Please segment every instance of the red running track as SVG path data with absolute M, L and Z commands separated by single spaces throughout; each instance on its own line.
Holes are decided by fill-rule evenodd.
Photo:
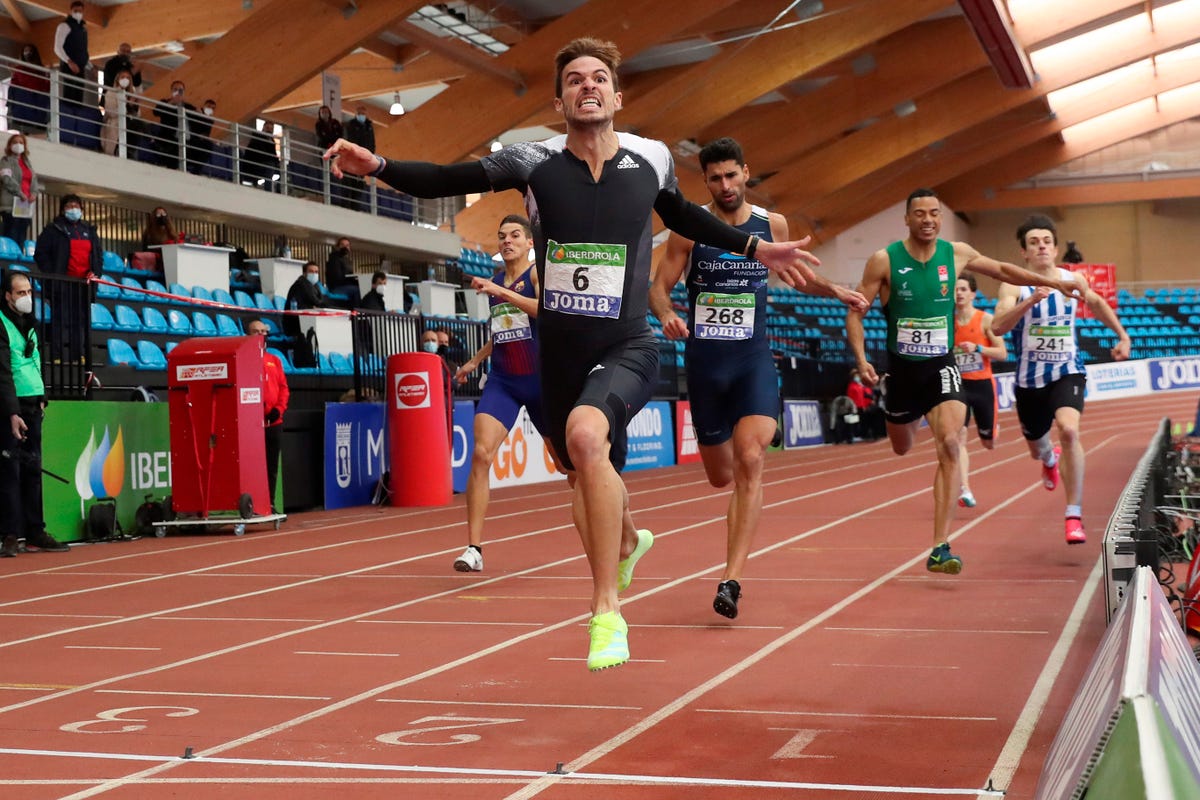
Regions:
M 627 475 L 636 521 L 657 536 L 623 601 L 634 660 L 620 668 L 592 674 L 584 666 L 590 579 L 570 517 L 565 485 L 494 492 L 483 574 L 456 574 L 450 565 L 465 541 L 464 504 L 429 510 L 370 509 L 297 515 L 279 532 L 185 536 L 74 548 L 70 554 L 28 554 L 0 563 L 0 790 L 6 798 L 310 798 L 715 798 L 906 798 L 1031 796 L 1045 752 L 1104 627 L 1098 544 L 1114 500 L 1163 415 L 1190 416 L 1191 396 L 1172 395 L 1091 405 L 1085 415 L 1084 440 L 1089 454 L 1085 514 L 1092 540 L 1075 548 L 1062 543 L 1063 493 L 1046 493 L 1008 414 L 994 453 L 972 444 L 973 487 L 981 505 L 959 513 L 953 537 L 966 566 L 959 577 L 931 575 L 922 567 L 931 541 L 932 445 L 926 440 L 905 457 L 894 457 L 883 442 L 782 453 L 768 459 L 765 509 L 736 622 L 717 616 L 710 607 L 724 558 L 726 493 L 707 486 L 698 464 Z

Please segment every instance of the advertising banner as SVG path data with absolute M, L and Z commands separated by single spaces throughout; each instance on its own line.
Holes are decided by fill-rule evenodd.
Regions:
M 628 445 L 625 472 L 672 465 L 674 461 L 675 449 L 670 403 L 666 401 L 651 401 L 629 422 L 626 429 Z
M 149 494 L 157 501 L 171 493 L 171 464 L 169 440 L 168 405 L 164 403 L 57 401 L 47 405 L 43 429 L 43 468 L 69 480 L 68 485 L 43 475 L 44 512 L 48 532 L 60 541 L 71 542 L 83 539 L 83 523 L 88 505 L 96 498 L 111 497 L 116 499 L 118 520 L 127 533 L 133 530 L 136 511 Z
M 784 448 L 789 449 L 824 444 L 824 434 L 819 403 L 815 401 L 784 400 Z
M 514 425 L 501 445 L 493 462 L 489 483 L 492 488 L 539 483 L 555 480 L 565 480 L 565 474 L 557 472 L 543 439 L 528 417 L 527 411 L 522 408 Z
M 384 440 L 384 403 L 327 403 L 325 417 L 325 508 L 329 510 L 370 504 L 376 484 L 387 467 L 387 452 Z
M 451 462 L 453 490 L 457 493 L 465 492 L 470 471 L 474 444 L 474 425 L 475 401 L 460 400 L 453 403 L 453 434 L 451 444 Z
M 1154 391 L 1161 391 L 1181 389 L 1195 389 L 1200 388 L 1200 357 L 1180 357 L 1167 359 L 1153 359 L 1149 361 L 1149 375 L 1150 389 Z
M 690 401 L 676 401 L 675 407 L 676 411 L 675 424 L 677 446 L 676 451 L 676 463 L 680 464 L 700 462 L 700 456 L 693 426 L 690 405 Z

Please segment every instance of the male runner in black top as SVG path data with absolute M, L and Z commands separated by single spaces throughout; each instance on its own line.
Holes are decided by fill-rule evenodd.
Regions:
M 625 426 L 649 398 L 657 373 L 657 349 L 646 319 L 652 241 L 651 209 L 667 226 L 690 239 L 758 259 L 790 285 L 804 286 L 818 260 L 802 248 L 807 240 L 775 243 L 738 231 L 684 198 L 678 188 L 669 151 L 664 143 L 614 131 L 613 116 L 623 103 L 615 73 L 621 57 L 614 44 L 585 37 L 573 41 L 556 54 L 556 109 L 563 114 L 568 133 L 545 141 L 514 144 L 477 162 L 449 165 L 388 161 L 342 139 L 325 152 L 335 174 L 374 175 L 402 191 L 421 197 L 447 196 L 512 188 L 522 190 L 533 227 L 541 295 L 538 318 L 544 411 L 553 442 L 575 489 L 573 513 L 594 578 L 588 668 L 596 671 L 628 661 L 627 625 L 619 613 L 618 584 L 628 585 L 634 561 L 650 546 L 638 537 L 628 510 L 628 495 L 619 474 L 625 459 Z

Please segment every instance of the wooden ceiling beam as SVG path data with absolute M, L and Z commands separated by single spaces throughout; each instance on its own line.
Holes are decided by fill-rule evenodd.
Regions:
M 1000 190 L 984 204 L 970 210 L 981 210 L 1020 209 L 1057 206 L 1071 206 L 1152 201 L 1200 197 L 1200 177 L 1190 177 L 1142 179 L 1115 182 L 1111 181 L 1090 182 L 1067 185 Z
M 263 8 L 255 7 L 250 15 L 178 69 L 173 76 L 193 87 L 195 94 L 217 98 L 227 119 L 238 121 L 256 115 L 324 69 L 338 62 L 357 47 L 359 42 L 372 38 L 399 18 L 406 16 L 421 5 L 420 0 L 360 2 L 355 13 L 348 16 L 325 0 L 289 0 L 285 4 L 276 1 Z
M 487 55 L 477 48 L 457 38 L 439 37 L 405 19 L 392 26 L 393 30 L 414 44 L 418 45 L 472 70 L 490 75 L 511 83 L 513 88 L 525 91 L 525 79 L 517 70 L 498 64 L 497 57 Z
M 428 51 L 399 69 L 395 63 L 370 52 L 355 52 L 326 68 L 340 77 L 343 100 L 353 100 L 441 82 L 451 83 L 462 79 L 468 73 L 464 68 Z M 309 78 L 284 96 L 273 102 L 266 111 L 272 113 L 289 109 L 309 107 L 319 105 L 322 97 L 321 75 L 317 74 Z
M 30 35 L 32 30 L 29 21 L 20 7 L 16 4 L 15 0 L 0 0 L 7 11 L 13 22 L 22 34 L 26 37 Z
M 722 136 L 731 136 L 739 141 L 756 175 L 776 171 L 792 160 L 822 143 L 836 139 L 862 120 L 890 114 L 897 104 L 929 92 L 987 64 L 987 58 L 963 19 L 956 17 L 919 23 L 883 39 L 877 45 L 861 52 L 873 57 L 875 68 L 868 74 L 836 80 L 819 89 L 789 102 L 770 103 L 740 109 L 704 129 L 697 140 L 702 144 Z M 944 56 L 941 70 L 910 70 L 912 52 L 929 52 L 935 50 Z
M 1188 8 L 1187 13 L 1196 17 L 1197 27 L 1176 26 L 1129 35 L 1105 51 L 1062 63 L 1054 73 L 1047 75 L 1032 89 L 1020 91 L 1003 90 L 990 68 L 979 70 L 933 93 L 916 98 L 917 111 L 905 117 L 889 117 L 799 159 L 764 182 L 764 191 L 795 207 L 807 207 L 820 198 L 875 172 L 892 168 L 924 149 L 962 130 L 1041 97 L 1050 92 L 1188 43 L 1200 25 L 1200 8 Z
M 1013 29 L 1019 43 L 1028 50 L 1033 50 L 1076 29 L 1129 9 L 1143 7 L 1143 0 L 1056 0 L 1052 2 L 1037 0 L 1036 11 L 1023 15 L 1019 13 L 1013 20 Z
M 26 5 L 55 13 L 58 18 L 54 21 L 56 25 L 68 16 L 72 0 L 20 0 Z M 85 2 L 84 9 L 84 21 L 94 26 L 102 28 L 108 24 L 111 8 L 110 6 L 102 6 Z M 7 1 L 3 4 L 8 7 L 9 3 Z
M 857 12 L 851 7 L 821 15 L 800 25 L 761 36 L 750 43 L 732 43 L 722 55 L 696 65 L 685 77 L 660 86 L 636 100 L 622 124 L 633 126 L 640 134 L 673 142 L 707 127 L 715 117 L 724 117 L 769 91 L 909 26 L 929 15 L 953 5 L 953 0 L 910 0 L 904 3 L 877 4 L 869 15 Z
M 970 210 L 987 207 L 993 195 L 999 194 L 1006 187 L 1068 162 L 1126 140 L 1193 118 L 1200 99 L 1200 83 L 1195 83 L 1157 96 L 1155 103 L 1142 103 L 1105 118 L 1103 124 L 1081 125 L 1067 132 L 1065 140 L 1051 139 L 1049 143 L 1039 142 L 1037 150 L 1027 147 L 989 163 L 948 183 L 943 189 L 948 202 L 955 208 Z
M 394 127 L 387 137 L 376 137 L 380 151 L 404 153 L 409 157 L 442 163 L 456 161 L 551 103 L 554 83 L 553 56 L 568 40 L 584 35 L 613 40 L 628 58 L 671 35 L 687 21 L 722 11 L 734 4 L 732 0 L 662 0 L 654 6 L 655 25 L 645 24 L 645 6 L 638 0 L 593 0 L 552 22 L 496 58 L 497 63 L 526 77 L 528 89 L 522 94 L 514 93 L 512 86 L 489 75 L 472 75 L 404 117 L 404 124 Z

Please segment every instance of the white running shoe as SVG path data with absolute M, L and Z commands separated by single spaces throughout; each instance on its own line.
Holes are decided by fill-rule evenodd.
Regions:
M 455 560 L 453 565 L 455 570 L 461 572 L 478 572 L 483 570 L 483 560 L 481 552 L 471 547 L 467 547 L 465 551 Z
M 977 503 L 973 494 L 968 490 L 963 490 L 958 500 L 958 504 L 960 507 L 971 508 L 975 507 Z

